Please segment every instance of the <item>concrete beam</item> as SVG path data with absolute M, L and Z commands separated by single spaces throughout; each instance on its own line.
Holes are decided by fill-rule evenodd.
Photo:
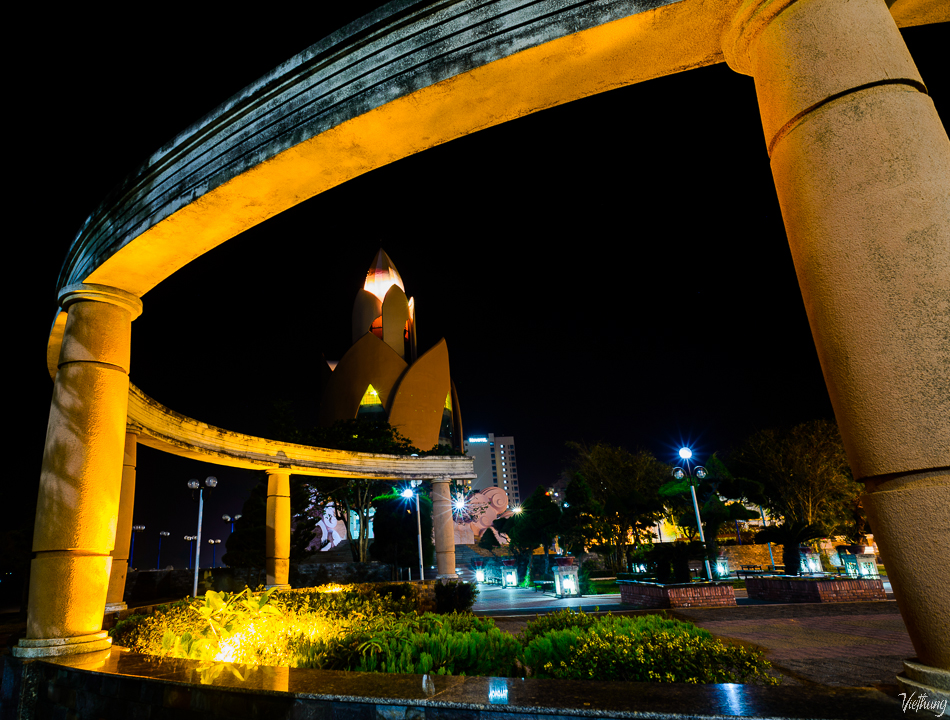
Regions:
M 176 455 L 233 467 L 284 471 L 295 474 L 329 477 L 371 478 L 398 480 L 452 478 L 474 478 L 473 461 L 467 457 L 428 457 L 418 458 L 317 448 L 255 437 L 221 429 L 179 414 L 148 397 L 139 389 L 130 383 L 128 419 L 129 431 L 138 434 L 138 443 Z

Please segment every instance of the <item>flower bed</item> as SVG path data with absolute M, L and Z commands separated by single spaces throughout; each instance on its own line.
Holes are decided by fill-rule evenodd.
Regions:
M 730 583 L 709 583 L 663 584 L 628 581 L 618 581 L 620 585 L 621 602 L 647 608 L 672 608 L 736 606 L 734 589 Z
M 761 651 L 724 643 L 694 625 L 656 615 L 629 617 L 599 617 L 567 611 L 546 614 L 529 623 L 520 639 L 498 629 L 491 618 L 478 618 L 469 613 L 440 615 L 412 611 L 415 599 L 395 586 L 387 586 L 384 596 L 339 586 L 285 592 L 243 592 L 233 595 L 209 592 L 203 600 L 187 600 L 115 627 L 114 643 L 153 655 L 201 661 L 200 672 L 213 679 L 229 663 L 404 674 L 459 675 L 700 683 L 743 682 L 774 684 Z
M 767 601 L 784 602 L 850 602 L 876 600 L 887 600 L 881 579 L 827 578 L 747 577 L 746 587 L 749 598 Z

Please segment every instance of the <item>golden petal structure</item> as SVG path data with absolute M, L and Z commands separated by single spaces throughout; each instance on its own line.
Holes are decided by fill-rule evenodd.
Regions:
M 376 390 L 384 407 L 388 407 L 392 399 L 392 392 L 402 374 L 406 371 L 407 363 L 390 347 L 372 333 L 366 333 L 351 347 L 339 362 L 328 380 L 320 407 L 318 423 L 328 425 L 339 419 L 356 418 L 361 402 L 369 384 Z
M 390 405 L 389 418 L 390 424 L 411 441 L 413 445 L 423 450 L 429 450 L 437 444 L 446 397 L 451 389 L 447 343 L 443 339 L 423 355 L 407 370 L 400 381 Z
M 405 358 L 406 336 L 409 320 L 409 307 L 405 292 L 398 285 L 393 285 L 388 291 L 382 305 L 382 328 L 383 340 L 401 356 Z
M 375 320 L 382 315 L 382 303 L 378 297 L 364 289 L 359 289 L 354 302 L 352 317 L 352 343 L 356 343 L 363 335 L 370 331 L 370 327 Z

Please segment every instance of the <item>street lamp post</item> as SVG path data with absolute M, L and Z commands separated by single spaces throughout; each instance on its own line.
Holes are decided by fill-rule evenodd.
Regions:
M 188 569 L 192 569 L 192 559 L 194 556 L 194 543 L 197 538 L 196 536 L 184 536 L 184 540 L 190 543 L 188 558 Z
M 209 539 L 208 544 L 212 546 L 212 568 L 216 568 L 216 546 L 221 543 L 221 539 Z
M 422 484 L 419 479 L 410 481 L 413 488 L 417 488 L 415 493 L 411 488 L 407 488 L 402 492 L 403 497 L 409 498 L 415 495 L 415 500 L 417 515 L 417 533 L 418 549 L 419 571 L 419 576 L 420 582 L 424 580 L 423 545 L 422 544 L 421 519 L 419 495 L 418 485 Z
M 157 557 L 156 569 L 159 570 L 161 569 L 161 562 L 160 564 L 162 539 L 169 536 L 171 534 L 166 531 L 160 531 L 159 536 L 158 554 Z
M 676 467 L 673 471 L 673 477 L 678 480 L 688 478 L 694 508 L 697 526 L 702 544 L 705 552 L 705 541 L 693 478 L 700 480 L 704 479 L 708 473 L 703 466 L 697 466 L 691 472 L 689 461 L 692 456 L 692 451 L 685 447 L 680 449 L 679 455 L 685 462 L 686 467 L 685 472 L 682 467 Z M 713 580 L 708 554 L 705 554 L 705 566 L 708 580 Z
M 132 525 L 132 536 L 130 552 L 129 567 L 133 568 L 134 552 L 134 547 L 135 537 L 136 533 L 142 532 L 146 529 L 144 525 Z
M 226 514 L 222 516 L 223 521 L 230 523 L 230 530 L 233 535 L 234 529 L 234 523 L 242 517 L 241 513 L 233 516 L 233 517 Z
M 189 480 L 187 486 L 193 491 L 192 495 L 194 498 L 194 490 L 198 490 L 198 499 L 199 505 L 197 530 L 195 552 L 195 561 L 193 589 L 193 596 L 197 598 L 198 578 L 200 563 L 201 531 L 203 508 L 203 490 L 207 487 L 209 491 L 217 485 L 217 480 L 214 476 L 210 476 L 204 480 L 204 486 L 196 479 Z

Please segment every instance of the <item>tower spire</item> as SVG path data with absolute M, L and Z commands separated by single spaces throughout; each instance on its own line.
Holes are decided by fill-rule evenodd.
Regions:
M 402 279 L 394 264 L 384 250 L 380 248 L 367 273 L 364 285 L 364 289 L 374 295 L 382 302 L 385 298 L 388 291 L 393 285 L 398 285 L 405 293 L 405 287 Z

